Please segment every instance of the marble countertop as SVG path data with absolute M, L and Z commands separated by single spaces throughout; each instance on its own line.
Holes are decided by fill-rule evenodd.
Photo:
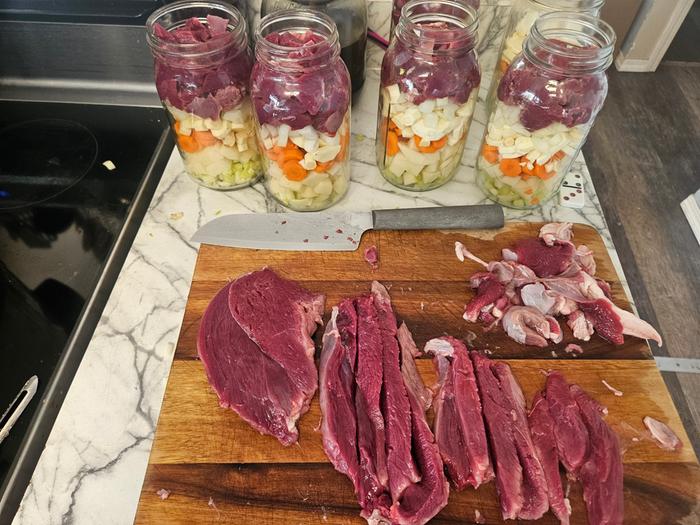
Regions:
M 184 310 L 198 247 L 189 241 L 195 230 L 220 214 L 285 211 L 275 201 L 267 198 L 262 184 L 236 192 L 218 192 L 199 187 L 186 176 L 176 150 L 172 155 L 67 396 L 15 519 L 13 525 L 66 524 L 132 524 Z M 395 188 L 381 178 L 374 162 L 374 140 L 381 50 L 370 43 L 366 86 L 353 102 L 352 139 L 352 183 L 346 197 L 331 210 L 360 210 L 472 204 L 487 202 L 474 180 L 474 164 L 485 117 L 483 102 L 478 106 L 461 168 L 452 182 L 428 193 L 412 193 Z M 547 221 L 570 221 L 590 224 L 601 233 L 621 277 L 622 271 L 583 158 L 579 157 L 573 168 L 585 180 L 586 206 L 580 210 L 561 208 L 554 199 L 540 209 L 524 211 L 506 210 L 506 220 Z M 494 5 L 482 7 L 480 57 L 485 73 L 493 69 L 508 6 Z M 389 2 L 370 2 L 370 19 L 375 27 L 386 33 Z M 488 86 L 489 74 L 484 75 L 483 85 Z M 483 99 L 486 91 L 484 86 L 479 98 Z

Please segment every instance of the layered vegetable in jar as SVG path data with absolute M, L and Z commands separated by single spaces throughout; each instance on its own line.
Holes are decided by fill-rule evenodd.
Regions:
M 476 41 L 477 17 L 474 9 L 460 2 L 451 0 L 411 0 L 403 9 L 395 34 L 382 62 L 378 123 L 376 142 L 377 163 L 383 177 L 395 186 L 414 191 L 425 191 L 443 185 L 453 177 L 461 161 L 466 139 L 477 98 L 481 75 L 475 48 Z
M 553 13 L 541 16 L 533 27 L 522 54 L 515 59 L 500 81 L 490 114 L 477 166 L 479 185 L 490 198 L 506 206 L 517 208 L 528 208 L 541 205 L 555 194 L 581 148 L 597 114 L 603 105 L 607 92 L 606 70 L 612 61 L 615 36 L 611 27 L 595 17 L 573 13 Z
M 312 211 L 327 208 L 341 199 L 348 189 L 350 177 L 349 151 L 350 131 L 350 81 L 347 69 L 339 55 L 340 49 L 336 27 L 330 18 L 318 12 L 298 9 L 276 12 L 264 17 L 256 34 L 256 63 L 251 76 L 251 93 L 257 124 L 257 135 L 263 158 L 266 186 L 270 194 L 283 205 L 297 211 Z
M 153 13 L 147 22 L 148 40 L 155 59 L 155 77 L 157 91 L 167 112 L 187 173 L 200 185 L 219 190 L 230 190 L 250 185 L 261 175 L 262 169 L 256 141 L 253 115 L 248 86 L 253 60 L 248 44 L 245 20 L 239 12 L 230 5 L 213 2 L 180 2 L 167 5 Z

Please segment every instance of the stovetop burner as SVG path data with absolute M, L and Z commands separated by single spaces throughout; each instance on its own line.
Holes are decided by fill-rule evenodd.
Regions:
M 59 119 L 36 119 L 9 125 L 0 131 L 0 210 L 16 209 L 40 203 L 57 196 L 78 183 L 88 172 L 94 164 L 98 154 L 98 146 L 95 136 L 82 124 L 71 120 Z

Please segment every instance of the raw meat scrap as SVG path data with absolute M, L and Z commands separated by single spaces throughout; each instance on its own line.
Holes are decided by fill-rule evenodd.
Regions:
M 547 486 L 548 499 L 550 508 L 562 525 L 568 525 L 570 521 L 571 507 L 568 499 L 564 496 L 559 469 L 559 460 L 554 435 L 554 422 L 550 414 L 548 404 L 543 393 L 539 392 L 534 399 L 528 417 L 531 435 L 536 454 L 542 466 Z
M 369 264 L 371 268 L 375 270 L 379 268 L 379 257 L 377 249 L 375 245 L 373 245 L 365 249 L 364 253 L 364 257 L 365 261 Z
M 586 505 L 589 525 L 623 525 L 623 470 L 621 453 L 618 438 L 601 416 L 600 405 L 589 397 L 579 386 L 573 385 L 570 390 L 580 410 L 590 437 L 590 449 L 585 461 L 580 470 L 579 478 L 583 486 L 584 501 Z
M 380 404 L 383 376 L 383 356 L 381 336 L 377 314 L 372 298 L 364 296 L 355 301 L 358 317 L 358 351 L 355 381 L 356 385 L 356 395 L 355 402 L 358 426 L 358 445 L 362 484 L 359 496 L 361 506 L 370 513 L 375 509 L 378 499 L 388 487 L 388 477 L 386 457 L 386 431 Z
M 234 283 L 230 283 L 218 292 L 207 308 L 202 318 L 198 335 L 197 350 L 210 384 L 217 394 L 221 406 L 230 408 L 259 432 L 274 436 L 284 445 L 290 445 L 298 440 L 296 422 L 308 406 L 308 399 L 303 391 L 292 381 L 283 367 L 265 353 L 248 336 L 233 318 L 229 309 L 229 293 Z
M 683 445 L 682 441 L 679 438 L 667 425 L 647 415 L 643 420 L 646 427 L 650 432 L 661 448 L 671 451 L 674 450 L 679 450 Z
M 321 427 L 324 451 L 337 470 L 346 475 L 352 480 L 355 490 L 359 493 L 360 475 L 357 448 L 357 425 L 354 400 L 355 386 L 355 360 L 357 348 L 357 317 L 352 300 L 343 300 L 338 307 L 334 307 L 324 335 L 319 369 L 320 379 L 319 389 L 321 410 L 323 417 Z
M 562 333 L 557 321 L 553 317 L 543 315 L 538 309 L 527 306 L 512 306 L 507 310 L 502 319 L 503 327 L 509 337 L 522 344 L 532 345 L 540 347 L 544 347 L 548 346 L 548 340 L 555 342 L 561 342 Z
M 574 475 L 577 474 L 587 455 L 589 444 L 589 437 L 587 428 L 582 418 L 579 408 L 566 380 L 561 373 L 554 371 L 548 374 L 545 388 L 546 392 L 545 396 L 554 425 L 553 429 L 560 460 L 568 472 Z
M 306 409 L 317 388 L 318 376 L 314 360 L 315 348 L 311 336 L 321 323 L 325 298 L 320 294 L 314 294 L 304 289 L 294 282 L 282 278 L 268 268 L 244 275 L 233 282 L 229 289 L 229 306 L 232 316 L 249 337 L 257 344 L 264 353 L 284 369 L 294 385 L 304 393 Z
M 470 355 L 474 365 L 483 407 L 484 416 L 493 457 L 497 491 L 499 498 L 503 519 L 517 519 L 524 503 L 523 482 L 523 473 L 515 443 L 514 433 L 513 408 L 502 393 L 499 381 L 491 367 L 492 361 L 474 350 Z
M 589 341 L 594 332 L 593 324 L 586 317 L 584 313 L 580 310 L 576 310 L 569 315 L 567 319 L 567 324 L 571 329 L 575 338 L 585 341 Z
M 398 500 L 406 488 L 412 483 L 418 482 L 420 478 L 411 455 L 411 418 L 409 401 L 399 365 L 399 347 L 397 339 L 397 323 L 386 288 L 375 280 L 370 287 L 378 317 L 383 353 L 383 372 L 382 411 L 384 415 L 386 432 L 386 457 L 390 491 L 393 501 Z
M 493 468 L 490 461 L 480 399 L 473 368 L 467 349 L 463 343 L 451 337 L 429 340 L 425 347 L 425 353 L 434 355 L 433 362 L 439 377 L 439 388 L 434 405 L 435 411 L 434 431 L 436 440 L 449 475 L 459 491 L 469 485 L 475 488 L 494 478 Z
M 517 241 L 512 251 L 517 255 L 517 262 L 532 269 L 538 277 L 547 277 L 562 274 L 571 264 L 575 249 L 571 243 L 555 243 L 548 245 L 541 239 L 526 238 Z
M 413 360 L 411 350 L 402 348 L 402 371 L 410 403 L 412 439 L 412 448 L 421 477 L 420 482 L 412 484 L 406 488 L 400 500 L 393 502 L 391 509 L 391 520 L 401 525 L 424 525 L 446 506 L 449 495 L 449 484 L 445 476 L 443 464 L 437 444 L 427 422 L 421 397 L 422 387 L 417 390 L 413 390 L 414 379 L 413 374 L 416 366 L 406 365 Z
M 549 503 L 547 491 L 547 484 L 542 466 L 538 459 L 530 433 L 526 411 L 526 404 L 522 391 L 515 378 L 510 367 L 505 362 L 496 362 L 491 366 L 501 385 L 501 391 L 512 407 L 511 411 L 514 440 L 523 471 L 523 504 L 521 509 L 518 513 L 518 518 L 529 520 L 540 519 L 549 508 Z
M 570 243 L 573 236 L 572 227 L 572 223 L 565 222 L 563 223 L 549 223 L 542 226 L 539 232 L 539 237 L 547 246 L 551 246 L 557 243 Z

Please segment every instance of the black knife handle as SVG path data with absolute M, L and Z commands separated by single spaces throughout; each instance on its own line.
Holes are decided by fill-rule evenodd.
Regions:
M 463 206 L 431 207 L 403 209 L 378 210 L 372 211 L 373 221 L 373 230 L 415 230 L 438 229 L 496 229 L 504 226 L 504 216 L 502 207 L 498 205 L 467 205 Z

